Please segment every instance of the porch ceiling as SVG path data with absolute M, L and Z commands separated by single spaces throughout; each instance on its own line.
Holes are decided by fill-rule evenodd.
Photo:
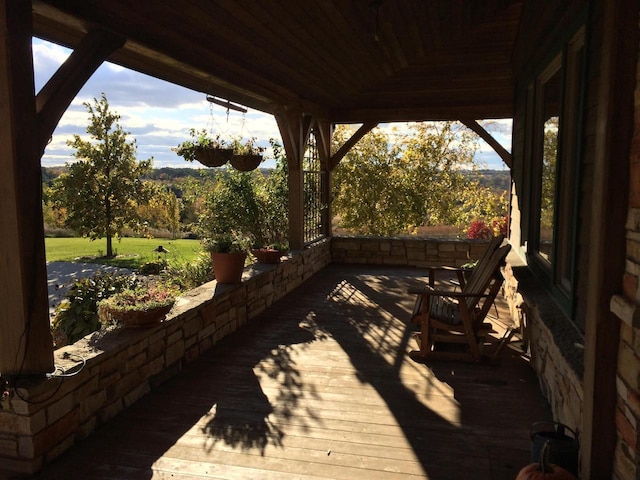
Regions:
M 101 28 L 127 38 L 125 46 L 110 57 L 110 61 L 192 89 L 222 97 L 268 113 L 275 113 L 280 107 L 295 108 L 337 123 L 345 122 L 499 118 L 512 116 L 513 87 L 511 57 L 518 29 L 523 0 L 414 0 L 392 1 L 351 0 L 261 1 L 195 0 L 167 2 L 132 2 L 128 0 L 33 0 L 34 35 L 74 48 L 88 31 Z

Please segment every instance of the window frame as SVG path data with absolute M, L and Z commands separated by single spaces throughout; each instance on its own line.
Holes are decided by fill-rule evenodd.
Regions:
M 562 309 L 573 321 L 575 310 L 579 199 L 581 143 L 585 85 L 585 28 L 583 24 L 571 34 L 544 64 L 527 88 L 527 112 L 525 122 L 526 127 L 527 162 L 529 166 L 528 196 L 530 203 L 528 227 L 528 243 L 527 254 L 529 266 L 536 276 L 545 286 Z M 561 102 L 559 110 L 557 156 L 555 179 L 552 252 L 549 261 L 540 254 L 540 215 L 541 201 L 543 148 L 544 134 L 542 130 L 544 99 L 544 85 L 556 72 L 561 68 Z

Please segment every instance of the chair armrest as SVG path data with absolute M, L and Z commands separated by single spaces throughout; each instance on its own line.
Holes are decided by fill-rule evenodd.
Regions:
M 465 281 L 464 274 L 473 270 L 473 269 L 462 267 L 440 266 L 432 266 L 428 267 L 429 273 L 429 282 L 432 287 L 435 283 L 435 277 L 437 272 L 455 273 L 457 278 L 456 282 L 460 285 L 464 286 Z
M 429 266 L 431 267 L 426 267 L 431 271 L 447 271 L 452 272 L 463 271 L 467 271 L 471 270 L 471 269 L 463 267 L 441 266 Z
M 464 292 L 458 291 L 442 290 L 438 290 L 428 286 L 418 289 L 409 289 L 407 293 L 412 294 L 434 296 L 439 296 L 455 298 L 459 298 L 476 297 L 481 298 L 490 296 L 485 292 L 480 293 Z

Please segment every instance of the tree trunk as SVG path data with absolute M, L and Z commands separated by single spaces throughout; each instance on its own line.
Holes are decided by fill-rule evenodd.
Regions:
M 110 233 L 108 233 L 106 237 L 107 244 L 106 251 L 106 256 L 110 258 L 113 257 L 112 242 L 112 237 Z

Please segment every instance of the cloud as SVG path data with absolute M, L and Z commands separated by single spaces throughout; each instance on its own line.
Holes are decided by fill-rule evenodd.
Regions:
M 200 168 L 177 156 L 171 149 L 188 138 L 190 128 L 203 129 L 230 139 L 234 137 L 256 137 L 260 146 L 268 146 L 270 138 L 281 138 L 275 120 L 271 115 L 251 110 L 246 115 L 236 112 L 227 113 L 223 107 L 211 106 L 204 93 L 194 91 L 109 63 L 104 63 L 82 88 L 61 119 L 45 152 L 42 163 L 48 167 L 74 161 L 73 150 L 65 144 L 75 134 L 85 137 L 89 115 L 83 103 L 93 103 L 104 91 L 112 111 L 120 115 L 120 124 L 124 130 L 131 133 L 129 140 L 136 140 L 138 159 L 154 158 L 154 166 L 159 167 L 167 166 Z M 38 39 L 33 39 L 34 74 L 36 90 L 40 90 L 70 54 L 72 50 Z
M 123 129 L 131 133 L 129 140 L 136 140 L 138 159 L 154 158 L 154 167 L 187 167 L 200 168 L 200 164 L 192 164 L 177 156 L 171 149 L 189 138 L 189 129 L 205 130 L 229 140 L 234 137 L 250 138 L 256 137 L 258 146 L 266 147 L 264 167 L 274 166 L 269 141 L 272 137 L 282 143 L 277 124 L 273 116 L 250 109 L 246 114 L 230 111 L 228 115 L 225 108 L 208 103 L 204 93 L 187 89 L 150 76 L 109 63 L 104 63 L 82 88 L 61 119 L 43 156 L 42 165 L 53 166 L 74 161 L 73 150 L 65 144 L 75 134 L 85 137 L 89 115 L 83 103 L 91 103 L 104 92 L 112 110 L 121 116 L 120 124 Z M 35 38 L 33 42 L 34 80 L 38 92 L 72 52 L 67 48 Z M 481 122 L 506 149 L 510 150 L 511 136 L 511 120 L 488 120 Z M 477 159 L 486 162 L 489 168 L 504 168 L 503 162 L 484 141 L 480 141 Z M 407 123 L 382 124 L 381 126 L 391 138 L 407 129 Z

